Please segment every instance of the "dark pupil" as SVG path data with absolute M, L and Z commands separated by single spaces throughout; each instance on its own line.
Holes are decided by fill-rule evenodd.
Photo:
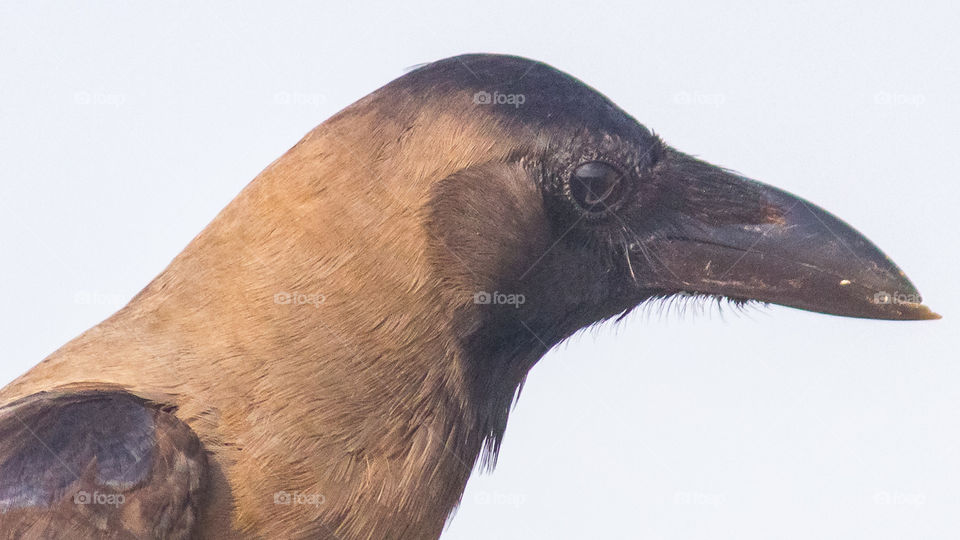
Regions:
M 571 195 L 580 207 L 585 211 L 591 213 L 604 213 L 609 211 L 619 200 L 622 193 L 623 185 L 620 172 L 608 164 L 600 162 L 589 162 L 580 165 L 575 169 L 571 183 Z

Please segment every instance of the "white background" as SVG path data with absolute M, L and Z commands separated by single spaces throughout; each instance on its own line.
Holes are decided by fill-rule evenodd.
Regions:
M 466 52 L 505 52 L 543 60 L 595 86 L 674 146 L 808 198 L 852 223 L 885 250 L 912 278 L 942 321 L 902 323 L 842 319 L 775 307 L 721 316 L 714 308 L 697 317 L 648 311 L 579 336 L 548 354 L 533 371 L 507 433 L 497 472 L 473 478 L 445 538 L 867 539 L 960 538 L 960 363 L 958 359 L 957 155 L 960 112 L 960 8 L 954 3 L 873 2 L 839 7 L 835 2 L 717 5 L 660 0 L 603 6 L 582 2 L 438 2 L 432 5 L 284 3 L 104 3 L 98 7 L 28 1 L 0 3 L 0 337 L 3 348 L 0 382 L 5 383 L 118 308 L 150 280 L 256 174 L 323 119 L 419 63 Z

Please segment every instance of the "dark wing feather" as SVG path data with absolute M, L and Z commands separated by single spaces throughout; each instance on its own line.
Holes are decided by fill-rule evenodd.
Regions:
M 207 479 L 207 462 L 200 440 L 189 427 L 160 406 L 122 391 L 81 391 L 65 393 L 39 393 L 0 408 L 0 538 L 189 538 L 197 520 Z

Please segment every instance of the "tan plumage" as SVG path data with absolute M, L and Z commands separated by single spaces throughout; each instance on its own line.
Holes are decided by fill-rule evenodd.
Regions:
M 361 101 L 320 126 L 260 174 L 146 289 L 115 315 L 63 347 L 0 393 L 5 402 L 79 380 L 110 384 L 176 407 L 177 413 L 202 439 L 220 476 L 209 498 L 234 501 L 236 531 L 255 531 L 264 538 L 323 536 L 333 531 L 340 538 L 434 538 L 457 500 L 479 450 L 483 434 L 472 432 L 477 414 L 461 391 L 464 375 L 450 322 L 459 302 L 471 302 L 473 293 L 441 295 L 440 282 L 457 277 L 438 275 L 431 267 L 423 206 L 435 181 L 477 163 L 504 158 L 512 149 L 492 121 L 463 122 L 452 110 L 413 111 L 404 122 L 385 123 L 382 116 L 394 104 L 388 92 Z M 318 506 L 273 504 L 275 492 L 321 494 L 326 502 Z M 283 293 L 323 296 L 321 307 L 277 303 L 275 296 Z M 217 515 L 207 530 L 220 534 L 227 528 L 227 515 Z M 408 158 L 412 155 L 443 157 L 426 163 Z M 212 512 L 228 514 L 229 504 Z M 450 97 L 469 103 L 470 95 Z

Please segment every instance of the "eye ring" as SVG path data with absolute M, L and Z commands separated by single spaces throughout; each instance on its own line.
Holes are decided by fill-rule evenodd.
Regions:
M 626 198 L 628 187 L 628 180 L 627 175 L 622 169 L 604 161 L 592 160 L 578 164 L 572 171 L 567 186 L 567 195 L 572 202 L 586 217 L 595 219 L 608 216 L 618 209 Z

